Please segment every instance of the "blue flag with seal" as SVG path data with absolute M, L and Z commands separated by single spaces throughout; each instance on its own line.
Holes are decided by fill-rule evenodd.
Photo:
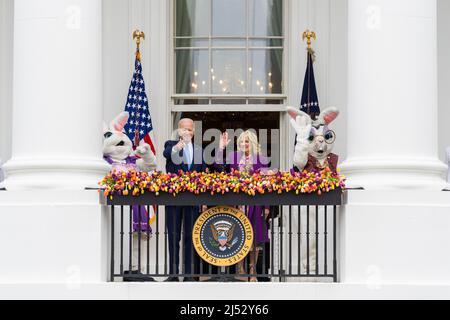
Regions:
M 308 48 L 307 60 L 307 67 L 304 82 L 302 95 L 301 100 L 301 111 L 302 111 L 310 115 L 313 120 L 316 120 L 320 113 L 320 108 L 318 96 L 316 87 L 314 71 L 314 65 L 315 55 L 314 51 L 310 48 Z

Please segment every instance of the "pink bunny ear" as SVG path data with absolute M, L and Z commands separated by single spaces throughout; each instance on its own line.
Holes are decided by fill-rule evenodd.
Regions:
M 128 121 L 129 117 L 129 113 L 127 112 L 123 112 L 113 120 L 110 125 L 111 129 L 122 133 L 123 129 Z
M 339 111 L 337 108 L 331 107 L 322 112 L 319 117 L 318 122 L 323 125 L 328 125 L 334 121 L 338 117 L 340 112 Z
M 286 110 L 290 117 L 296 122 L 298 117 L 303 117 L 307 119 L 308 123 L 311 123 L 311 117 L 306 113 L 297 108 L 291 107 L 287 107 Z

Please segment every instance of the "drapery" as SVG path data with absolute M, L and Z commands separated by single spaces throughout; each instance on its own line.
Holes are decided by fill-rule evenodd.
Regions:
M 282 93 L 282 73 L 283 55 L 283 51 L 275 49 L 270 51 L 270 54 L 267 62 L 267 66 L 272 68 L 272 73 L 273 93 Z M 268 35 L 281 36 L 283 35 L 283 0 L 269 0 L 271 3 L 271 11 L 270 9 L 271 14 L 267 17 L 269 21 L 268 26 Z M 281 41 L 278 39 L 270 39 L 270 46 L 276 46 Z
M 190 50 L 177 50 L 176 55 L 176 93 L 190 93 L 190 87 L 193 65 L 192 67 L 193 52 Z M 190 0 L 176 0 L 176 36 L 192 36 L 192 21 L 195 21 L 195 17 L 197 2 Z M 187 46 L 192 47 L 193 42 L 192 39 L 183 39 L 183 46 Z

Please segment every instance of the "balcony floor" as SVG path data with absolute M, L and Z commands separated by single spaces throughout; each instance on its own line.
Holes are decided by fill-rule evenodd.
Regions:
M 138 300 L 142 299 L 161 300 L 190 300 L 194 299 L 205 300 L 320 300 L 364 300 L 368 299 L 379 300 L 404 299 L 409 300 L 422 299 L 445 300 L 450 299 L 450 284 L 444 285 L 419 285 L 409 284 L 387 285 L 382 286 L 361 284 L 332 284 L 310 283 L 256 283 L 236 284 L 186 283 L 101 283 L 80 285 L 74 284 L 0 284 L 0 300 L 17 299 L 56 299 L 60 300 L 75 299 L 92 300 L 96 299 L 117 300 Z

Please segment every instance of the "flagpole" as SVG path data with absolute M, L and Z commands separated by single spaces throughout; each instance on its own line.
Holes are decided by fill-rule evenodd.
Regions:
M 308 60 L 307 62 L 309 65 L 309 59 L 311 59 L 311 64 L 313 64 L 315 59 L 315 53 L 313 49 L 312 48 L 312 39 L 317 40 L 317 37 L 315 32 L 308 29 L 303 33 L 302 37 L 303 41 L 307 41 Z M 308 105 L 308 114 L 311 114 L 310 97 L 310 89 L 308 85 L 307 101 Z M 308 69 L 308 83 L 312 82 L 311 81 L 311 71 L 309 67 Z
M 132 36 L 136 43 L 136 57 L 137 61 L 141 62 L 141 57 L 140 48 L 142 38 L 144 41 L 145 39 L 145 33 L 141 31 L 138 29 L 137 29 L 133 32 Z M 135 128 L 135 132 L 134 143 L 136 149 L 139 146 L 140 142 L 140 137 L 137 125 Z
M 137 29 L 132 34 L 134 40 L 136 41 L 137 50 L 136 51 L 136 58 L 140 61 L 141 61 L 141 57 L 140 50 L 141 39 L 145 40 L 145 33 Z
M 145 40 L 145 33 L 137 29 L 133 31 L 132 35 L 133 39 L 136 43 L 136 59 L 141 65 L 140 67 L 142 68 L 142 66 L 140 47 L 142 40 Z M 157 217 L 156 217 L 155 213 L 157 210 L 157 206 L 154 205 L 152 206 L 153 210 L 153 215 L 150 214 L 150 211 L 147 211 L 147 218 L 148 220 L 146 224 L 151 225 Z M 140 141 L 140 136 L 138 127 L 136 124 L 135 129 L 135 136 L 134 140 L 135 148 L 139 147 Z M 153 146 L 153 143 L 151 143 L 152 152 L 156 153 Z M 149 121 L 150 119 L 150 113 L 149 115 Z M 146 142 L 144 137 L 144 141 Z
M 313 52 L 311 45 L 312 45 L 312 39 L 317 40 L 316 34 L 314 31 L 310 31 L 308 28 L 303 34 L 302 37 L 303 41 L 307 40 L 307 50 L 311 52 Z

